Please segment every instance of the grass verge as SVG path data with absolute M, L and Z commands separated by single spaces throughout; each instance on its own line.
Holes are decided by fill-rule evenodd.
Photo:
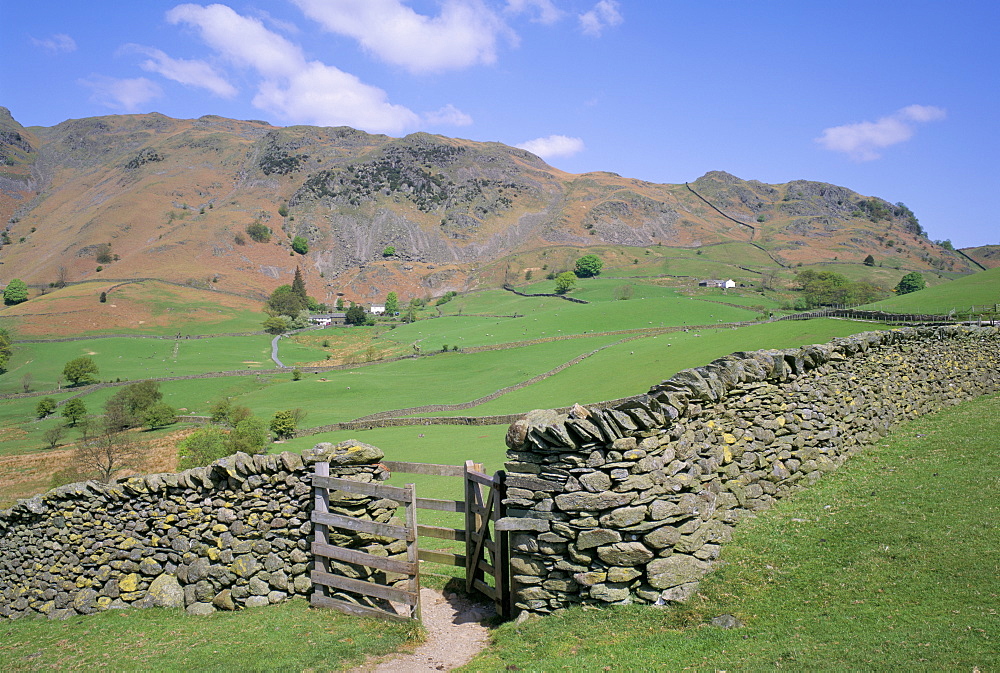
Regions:
M 347 616 L 334 611 L 309 608 L 305 600 L 293 600 L 282 604 L 232 613 L 218 613 L 205 617 L 189 617 L 182 610 L 151 609 L 108 612 L 56 622 L 39 619 L 26 619 L 0 624 L 0 651 L 6 671 L 49 669 L 68 670 L 145 670 L 168 671 L 211 670 L 215 671 L 292 670 L 334 671 L 362 662 L 365 657 L 392 652 L 419 638 L 419 626 Z
M 1000 395 L 990 395 L 901 426 L 882 441 L 851 459 L 844 468 L 739 528 L 723 552 L 724 565 L 703 582 L 700 593 L 689 605 L 669 610 L 627 605 L 600 610 L 572 609 L 553 617 L 500 627 L 489 650 L 471 663 L 466 670 L 520 670 L 699 669 L 996 670 L 1000 665 L 1000 530 L 1000 498 L 988 497 L 1000 488 L 1000 453 L 993 449 L 1000 420 Z M 728 631 L 708 625 L 714 616 L 735 614 L 746 626 Z

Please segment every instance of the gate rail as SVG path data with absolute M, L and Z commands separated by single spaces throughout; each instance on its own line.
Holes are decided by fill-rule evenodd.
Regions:
M 310 602 L 314 606 L 332 608 L 350 614 L 400 620 L 412 619 L 421 620 L 416 513 L 417 499 L 414 484 L 408 484 L 403 488 L 388 485 L 358 482 L 329 476 L 329 463 L 316 463 L 316 472 L 313 477 L 315 501 L 311 519 L 315 525 L 315 538 L 311 548 L 316 560 L 316 566 L 310 577 L 315 586 Z M 383 523 L 340 515 L 329 511 L 329 494 L 331 490 L 394 500 L 403 504 L 406 514 L 406 525 Z M 329 544 L 329 527 L 338 528 L 407 541 L 407 560 L 393 559 Z M 331 559 L 403 575 L 407 578 L 407 589 L 401 589 L 331 573 L 330 568 Z M 371 598 L 408 605 L 409 618 L 400 616 L 388 606 L 384 609 L 353 603 L 327 595 L 330 588 L 354 593 Z

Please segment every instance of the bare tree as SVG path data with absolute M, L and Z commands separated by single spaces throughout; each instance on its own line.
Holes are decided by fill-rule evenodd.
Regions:
M 115 473 L 134 464 L 138 456 L 138 443 L 133 432 L 119 430 L 113 421 L 103 420 L 92 437 L 82 439 L 77 448 L 76 457 L 81 468 L 87 471 L 97 473 L 101 481 L 110 482 Z
M 25 373 L 21 380 L 22 387 L 24 393 L 28 393 L 30 390 L 32 381 L 32 377 L 31 373 Z
M 56 288 L 60 288 L 65 287 L 68 281 L 68 272 L 65 266 L 59 266 L 57 272 L 57 279 L 55 283 Z
M 43 438 L 50 449 L 54 449 L 65 434 L 65 427 L 60 424 L 51 427 L 43 433 Z

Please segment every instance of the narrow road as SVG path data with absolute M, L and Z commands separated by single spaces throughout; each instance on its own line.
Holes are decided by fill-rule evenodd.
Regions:
M 272 346 L 271 359 L 275 362 L 278 367 L 284 368 L 286 366 L 278 359 L 278 342 L 282 335 L 279 334 L 272 339 L 271 346 Z

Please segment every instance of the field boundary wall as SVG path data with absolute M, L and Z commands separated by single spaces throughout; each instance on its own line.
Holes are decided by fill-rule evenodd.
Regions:
M 702 367 L 682 371 L 639 398 L 605 409 L 535 410 L 511 425 L 507 434 L 508 519 L 500 522 L 511 534 L 511 560 L 516 610 L 543 614 L 576 605 L 679 602 L 692 596 L 701 577 L 711 568 L 736 524 L 822 477 L 898 423 L 1000 389 L 1000 328 L 946 326 L 863 333 L 801 348 L 734 353 Z

